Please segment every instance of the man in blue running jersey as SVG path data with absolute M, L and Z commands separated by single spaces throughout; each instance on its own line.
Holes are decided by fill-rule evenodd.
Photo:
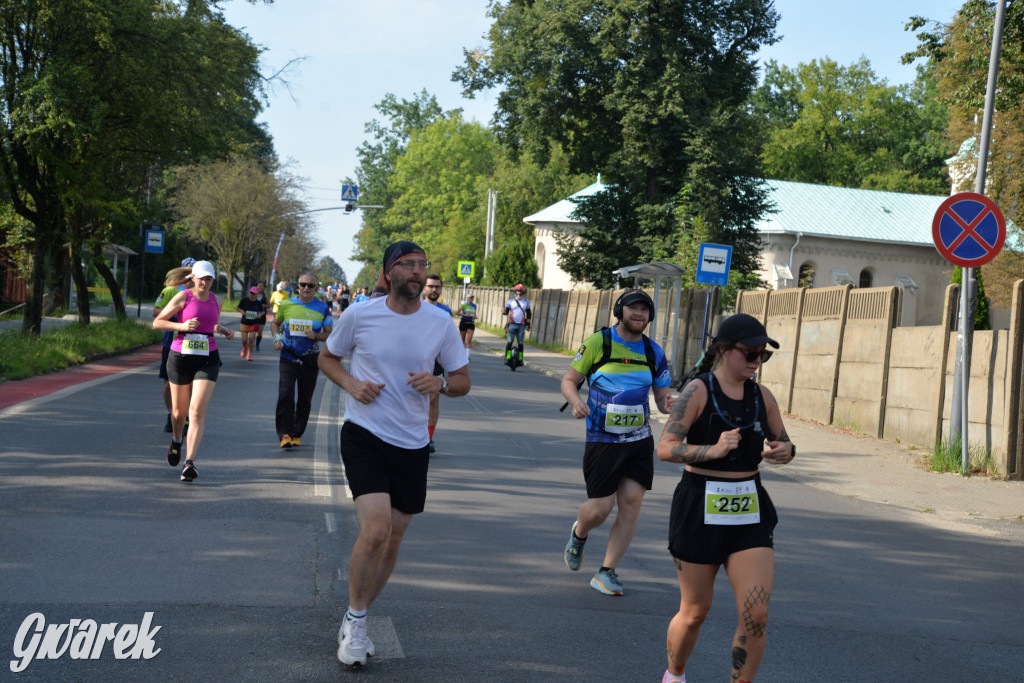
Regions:
M 580 507 L 563 556 L 570 570 L 579 570 L 583 557 L 583 547 L 589 533 L 603 523 L 617 504 L 618 510 L 610 532 L 608 544 L 602 565 L 589 584 L 606 595 L 622 595 L 622 586 L 615 569 L 627 550 L 637 527 L 643 496 L 652 488 L 654 444 L 651 428 L 648 395 L 652 388 L 658 409 L 665 414 L 670 413 L 673 402 L 670 373 L 664 350 L 642 333 L 654 317 L 653 300 L 641 290 L 626 290 L 615 303 L 613 311 L 618 323 L 615 327 L 597 332 L 584 341 L 561 383 L 562 392 L 576 419 L 586 418 L 586 442 L 583 464 L 588 499 Z M 587 401 L 580 397 L 579 388 L 588 377 L 590 385 Z

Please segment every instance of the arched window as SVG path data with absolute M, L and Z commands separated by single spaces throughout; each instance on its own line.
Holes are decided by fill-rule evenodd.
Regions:
M 538 270 L 538 276 L 541 281 L 543 287 L 543 278 L 545 271 L 545 262 L 546 250 L 543 243 L 538 243 L 536 248 L 535 259 Z
M 800 266 L 798 280 L 798 287 L 813 287 L 815 274 L 815 265 L 811 262 L 807 262 Z
M 873 276 L 872 272 L 868 269 L 864 269 L 860 272 L 859 281 L 859 288 L 869 288 L 873 286 Z

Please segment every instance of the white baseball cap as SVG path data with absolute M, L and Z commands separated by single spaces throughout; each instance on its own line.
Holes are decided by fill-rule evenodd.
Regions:
M 216 277 L 215 271 L 213 265 L 208 261 L 196 261 L 192 267 L 192 275 L 193 279 L 196 279 L 204 277 Z

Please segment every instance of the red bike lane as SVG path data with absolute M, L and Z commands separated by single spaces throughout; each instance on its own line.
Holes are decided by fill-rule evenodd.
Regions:
M 33 399 L 48 395 L 65 388 L 113 374 L 134 369 L 144 365 L 161 361 L 161 344 L 156 344 L 139 351 L 93 361 L 61 371 L 21 380 L 9 380 L 0 385 L 0 410 Z

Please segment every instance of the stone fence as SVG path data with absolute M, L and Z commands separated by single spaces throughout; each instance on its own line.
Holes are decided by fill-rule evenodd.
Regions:
M 933 449 L 939 441 L 948 439 L 957 334 L 959 286 L 948 286 L 939 326 L 898 327 L 901 301 L 899 287 L 857 289 L 847 286 L 740 292 L 735 309 L 761 319 L 781 347 L 763 368 L 760 379 L 773 393 L 786 413 L 876 436 Z M 1014 284 L 1009 329 L 973 332 L 968 391 L 968 441 L 989 451 L 998 472 L 1012 479 L 1024 479 L 1024 403 L 1022 399 L 1022 357 L 1024 350 L 1024 279 Z M 620 291 L 528 290 L 534 318 L 529 340 L 572 350 L 601 326 L 615 324 L 611 309 Z M 675 381 L 700 358 L 705 312 L 710 297 L 709 332 L 717 329 L 719 317 L 718 288 L 658 291 L 655 321 L 648 333 L 666 350 Z M 504 324 L 502 310 L 512 293 L 504 288 L 469 287 L 467 292 L 475 294 L 479 321 L 498 328 Z M 443 296 L 455 309 L 462 298 L 462 288 L 446 287 Z

